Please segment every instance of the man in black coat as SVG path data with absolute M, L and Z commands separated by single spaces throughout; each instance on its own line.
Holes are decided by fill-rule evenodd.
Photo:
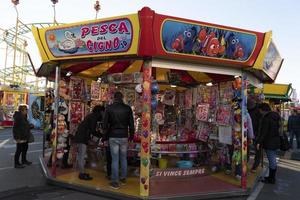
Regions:
M 297 146 L 298 151 L 300 148 L 300 116 L 297 112 L 297 110 L 293 110 L 293 112 L 291 116 L 289 116 L 288 121 L 288 130 L 290 138 L 290 145 L 292 150 L 293 148 L 293 142 L 294 136 L 296 136 Z
M 247 103 L 247 108 L 250 115 L 252 121 L 252 125 L 254 134 L 254 143 L 256 146 L 258 137 L 259 131 L 259 123 L 262 116 L 259 110 L 259 104 L 254 101 L 255 100 L 249 99 Z M 261 158 L 262 158 L 262 148 L 256 149 L 255 147 L 255 155 L 254 162 L 251 169 L 251 172 L 256 172 L 256 168 L 259 166 Z
M 111 169 L 112 169 L 110 186 L 114 189 L 119 189 L 119 180 L 122 185 L 126 183 L 127 171 L 127 156 L 128 138 L 132 141 L 134 134 L 134 126 L 133 113 L 131 107 L 123 103 L 123 94 L 120 92 L 116 92 L 114 95 L 114 100 L 113 104 L 107 107 L 104 117 L 103 125 L 109 139 L 109 144 L 111 153 L 112 161 Z M 119 179 L 119 159 L 121 164 L 121 175 Z
M 265 103 L 263 103 L 259 105 L 259 109 L 261 113 L 263 116 L 260 123 L 259 131 L 259 135 L 257 139 L 257 144 L 256 148 L 258 149 L 261 147 L 264 149 L 267 155 L 269 166 L 269 176 L 262 180 L 263 182 L 268 183 L 274 184 L 276 179 L 275 179 L 277 167 L 276 158 L 276 152 L 280 147 L 280 130 L 281 118 L 279 114 L 277 112 L 271 111 L 269 104 Z
M 77 157 L 79 170 L 79 179 L 86 180 L 90 180 L 93 178 L 87 173 L 85 173 L 85 167 L 84 169 L 85 161 L 85 157 L 88 143 L 89 139 L 90 141 L 91 135 L 97 135 L 97 122 L 102 120 L 102 112 L 104 112 L 104 107 L 98 105 L 93 108 L 93 109 L 92 113 L 88 114 L 85 118 L 79 125 L 77 131 L 75 135 L 74 140 L 78 145 L 78 153 Z
M 22 168 L 26 167 L 23 165 L 31 165 L 32 163 L 33 162 L 29 162 L 26 158 L 28 147 L 28 143 L 30 136 L 30 129 L 34 126 L 30 124 L 27 119 L 27 114 L 28 110 L 27 105 L 21 105 L 18 107 L 18 111 L 15 112 L 13 118 L 14 118 L 13 131 L 13 135 L 14 139 L 16 142 L 16 150 L 14 158 L 14 167 L 17 168 Z M 22 163 L 19 162 L 19 158 L 22 153 Z

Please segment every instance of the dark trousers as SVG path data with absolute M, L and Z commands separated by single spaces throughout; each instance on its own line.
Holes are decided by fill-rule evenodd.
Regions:
M 26 143 L 17 143 L 16 146 L 16 150 L 14 158 L 14 163 L 16 164 L 20 164 L 19 159 L 21 154 L 22 154 L 21 159 L 22 163 L 26 162 L 27 161 L 26 157 L 28 148 L 28 142 L 24 142 Z
M 107 176 L 111 176 L 111 167 L 112 159 L 111 155 L 110 148 L 108 145 L 106 148 L 105 146 L 106 158 L 106 163 L 107 161 L 106 166 L 107 172 Z

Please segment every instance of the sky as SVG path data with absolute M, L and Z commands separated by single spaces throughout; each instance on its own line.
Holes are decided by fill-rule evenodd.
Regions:
M 281 55 L 285 60 L 275 82 L 285 84 L 292 83 L 292 87 L 297 89 L 300 94 L 300 73 L 298 68 L 300 56 L 300 40 L 299 36 L 300 30 L 300 1 L 296 0 L 217 0 L 118 0 L 100 0 L 101 8 L 97 18 L 103 18 L 134 13 L 138 12 L 142 7 L 147 6 L 154 10 L 156 13 L 179 17 L 228 26 L 262 32 L 273 31 L 273 39 Z M 95 19 L 95 11 L 93 7 L 95 0 L 58 0 L 56 7 L 56 18 L 59 23 L 68 23 L 81 21 Z M 20 0 L 20 4 L 17 6 L 19 13 L 20 20 L 25 24 L 32 23 L 53 22 L 53 13 L 52 2 L 49 0 Z M 0 29 L 6 29 L 14 27 L 16 22 L 16 13 L 10 0 L 0 0 Z M 31 55 L 35 67 L 38 68 L 41 62 L 39 54 L 35 43 L 31 35 L 28 35 L 28 50 Z M 3 59 L 3 47 L 0 46 L 0 69 L 4 64 Z

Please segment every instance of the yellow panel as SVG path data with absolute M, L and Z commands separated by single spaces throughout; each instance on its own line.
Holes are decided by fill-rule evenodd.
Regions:
M 109 185 L 110 181 L 105 178 L 105 173 L 101 171 L 91 170 L 93 169 L 89 169 L 85 170 L 93 177 L 93 179 L 89 181 L 80 180 L 78 177 L 78 172 L 75 171 L 67 173 L 63 175 L 60 175 L 56 177 L 57 180 L 71 184 L 82 186 L 97 190 L 102 190 L 112 192 L 121 193 L 127 195 L 138 197 L 139 197 L 139 178 L 137 177 L 128 177 L 127 182 L 125 186 L 121 186 L 119 190 L 115 190 L 109 187 Z
M 263 70 L 263 62 L 267 52 L 272 39 L 272 31 L 268 31 L 270 32 L 265 33 L 264 42 L 261 50 L 255 63 L 254 64 L 253 68 L 261 70 Z
M 169 71 L 170 73 L 170 69 L 158 68 L 156 68 L 156 80 L 159 82 L 166 82 L 168 81 L 167 74 Z
M 289 85 L 281 84 L 264 84 L 263 93 L 266 94 L 271 94 L 286 95 L 288 90 Z
M 98 77 L 103 73 L 108 70 L 111 66 L 115 64 L 115 62 L 104 62 L 106 63 L 102 63 L 86 70 L 79 73 L 78 75 L 81 76 L 85 76 L 93 78 Z
M 132 15 L 127 15 L 123 16 L 107 18 L 99 20 L 94 20 L 86 21 L 75 23 L 50 27 L 46 28 L 39 29 L 35 27 L 32 27 L 32 31 L 39 50 L 42 58 L 42 63 L 47 63 L 51 61 L 62 61 L 76 59 L 102 58 L 110 56 L 118 56 L 135 55 L 137 54 L 139 37 L 140 28 L 138 15 L 136 14 L 130 14 Z M 54 57 L 48 47 L 46 39 L 46 32 L 52 30 L 61 29 L 65 29 L 76 26 L 82 26 L 85 24 L 89 24 L 98 23 L 106 21 L 122 19 L 126 19 L 125 18 L 129 19 L 132 25 L 133 32 L 132 43 L 130 47 L 127 52 L 122 52 L 102 54 L 94 54 L 84 55 L 72 56 Z
M 207 75 L 205 73 L 190 71 L 187 72 L 199 83 L 204 82 L 210 82 L 211 80 L 211 78 Z
M 126 74 L 128 74 L 136 72 L 140 72 L 143 62 L 143 60 L 137 60 L 133 62 L 124 72 Z
M 175 90 L 179 92 L 181 92 L 187 89 L 187 88 L 182 87 L 178 86 L 176 87 L 172 87 L 169 85 L 159 85 L 159 89 L 160 91 L 169 90 Z

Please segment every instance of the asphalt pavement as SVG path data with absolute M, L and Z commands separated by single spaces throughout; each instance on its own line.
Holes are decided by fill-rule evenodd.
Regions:
M 47 184 L 38 163 L 38 158 L 42 153 L 42 132 L 39 130 L 34 130 L 33 133 L 36 141 L 30 145 L 28 151 L 28 160 L 32 161 L 33 165 L 25 167 L 24 169 L 15 169 L 13 166 L 13 158 L 16 146 L 12 138 L 11 128 L 0 130 L 0 200 L 18 200 L 22 199 L 27 200 L 75 200 L 79 199 L 92 200 L 110 200 L 107 198 L 101 197 L 64 188 Z M 279 161 L 278 167 L 277 182 L 275 185 L 268 185 L 260 183 L 248 198 L 243 197 L 237 198 L 229 198 L 235 200 L 242 200 L 246 199 L 251 200 L 300 200 L 300 191 L 299 187 L 300 177 L 300 162 L 295 160 L 290 160 L 291 155 L 295 155 L 295 153 L 287 152 L 287 156 L 283 156 Z

